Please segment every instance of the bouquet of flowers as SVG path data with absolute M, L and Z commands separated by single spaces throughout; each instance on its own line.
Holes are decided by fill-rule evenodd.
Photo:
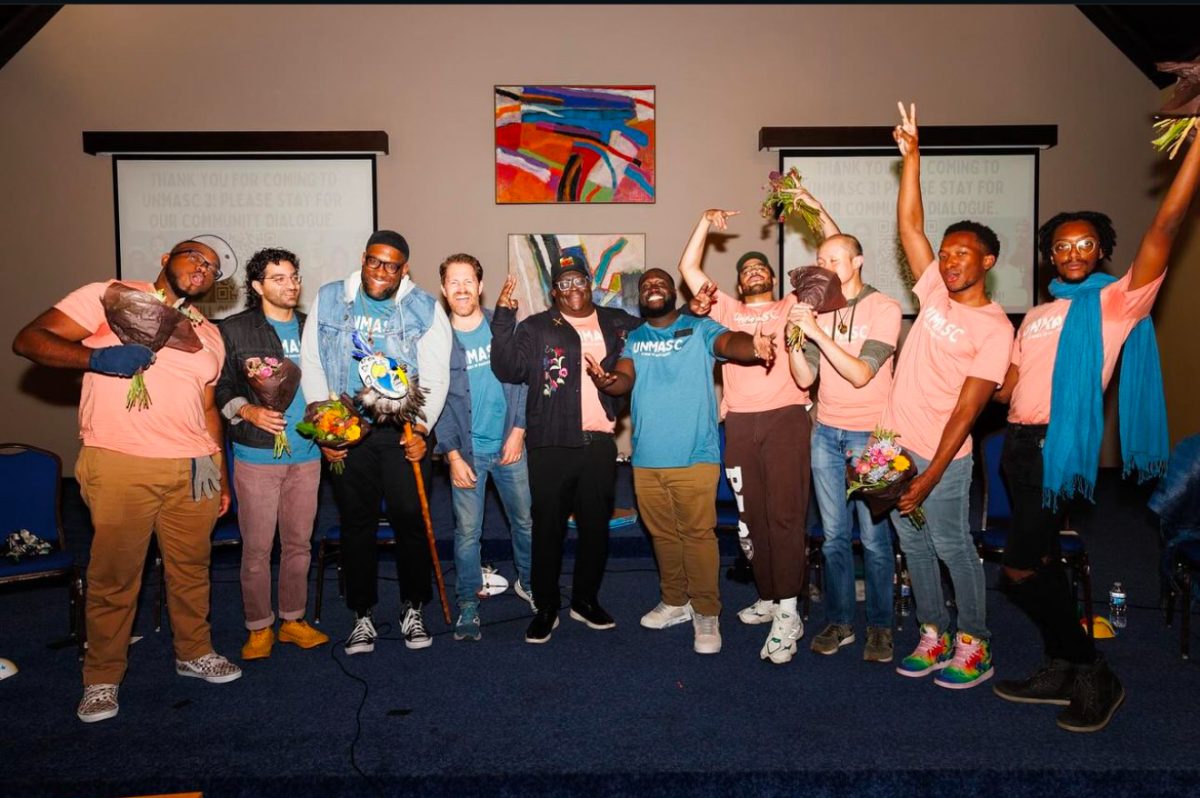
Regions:
M 285 413 L 292 402 L 299 387 L 301 374 L 300 370 L 290 359 L 282 358 L 268 357 L 249 357 L 244 364 L 247 380 L 260 405 L 270 410 Z M 281 458 L 284 452 L 292 454 L 285 430 L 274 434 L 273 457 L 277 459 Z
M 1173 96 L 1156 115 L 1159 119 L 1153 126 L 1160 135 L 1152 143 L 1160 152 L 1169 148 L 1169 158 L 1173 159 L 1189 136 L 1200 129 L 1200 60 L 1189 62 L 1163 62 L 1155 65 L 1159 71 L 1178 76 Z
M 798 302 L 810 305 L 816 315 L 846 308 L 848 303 L 841 289 L 840 280 L 835 272 L 818 266 L 814 265 L 792 269 L 788 274 Z M 798 326 L 789 322 L 785 330 L 785 342 L 790 350 L 795 351 L 804 346 L 805 336 Z
M 185 312 L 179 309 L 182 299 L 174 305 L 167 305 L 163 291 L 148 292 L 136 289 L 122 283 L 114 282 L 108 286 L 102 298 L 106 319 L 113 332 L 123 344 L 140 344 L 156 352 L 165 346 L 189 353 L 200 351 L 203 346 L 193 327 L 204 320 L 192 308 Z M 133 376 L 127 398 L 127 411 L 136 406 L 140 410 L 150 408 L 151 400 L 141 371 Z
M 915 463 L 905 450 L 897 443 L 897 433 L 877 427 L 872 436 L 876 439 L 860 452 L 851 451 L 846 453 L 852 458 L 846 469 L 848 487 L 847 498 L 857 493 L 862 495 L 874 517 L 880 517 L 893 508 L 902 496 L 907 485 L 918 473 Z M 918 507 L 909 516 L 918 527 L 924 527 L 926 520 L 922 508 Z
M 768 192 L 761 209 L 762 216 L 767 219 L 775 219 L 784 223 L 789 215 L 799 215 L 810 229 L 819 236 L 821 232 L 820 211 L 808 204 L 797 194 L 792 192 L 801 187 L 801 176 L 796 168 L 792 167 L 785 175 L 773 170 L 768 177 L 769 183 L 763 186 Z
M 307 405 L 303 420 L 296 425 L 297 433 L 310 438 L 320 446 L 335 449 L 346 449 L 359 443 L 370 431 L 370 426 L 354 409 L 352 400 L 343 393 L 340 397 L 331 395 L 330 399 L 322 402 L 314 402 Z M 341 475 L 344 471 L 344 463 L 339 461 L 331 464 L 332 473 Z

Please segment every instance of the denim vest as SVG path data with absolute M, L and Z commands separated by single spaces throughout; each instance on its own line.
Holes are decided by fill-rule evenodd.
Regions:
M 350 368 L 357 368 L 357 363 L 352 356 L 353 346 L 351 339 L 354 328 L 353 312 L 355 292 L 349 302 L 345 298 L 346 283 L 356 279 L 356 274 L 347 280 L 328 283 L 320 288 L 318 302 L 318 338 L 321 363 L 331 393 L 340 394 L 348 392 Z M 417 343 L 431 327 L 436 305 L 434 297 L 414 284 L 404 296 L 396 299 L 393 311 L 383 322 L 383 336 L 375 336 L 374 347 L 387 356 L 396 359 L 404 365 L 410 378 L 418 378 Z

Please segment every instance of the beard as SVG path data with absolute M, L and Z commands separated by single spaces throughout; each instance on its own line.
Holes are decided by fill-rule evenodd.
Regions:
M 192 288 L 190 284 L 186 285 L 181 285 L 176 275 L 172 269 L 168 268 L 164 270 L 165 279 L 168 285 L 176 297 L 194 299 L 202 296 L 210 290 L 212 286 L 198 291 Z
M 660 307 L 653 308 L 639 302 L 639 310 L 643 318 L 658 318 L 667 315 L 675 310 L 677 303 L 677 296 L 671 293 L 664 301 Z

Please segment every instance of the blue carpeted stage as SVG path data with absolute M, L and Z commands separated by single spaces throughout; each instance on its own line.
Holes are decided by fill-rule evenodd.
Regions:
M 67 629 L 66 587 L 11 588 L 0 593 L 0 654 L 14 660 L 22 671 L 0 684 L 0 796 L 108 797 L 199 790 L 207 796 L 514 796 L 935 795 L 1174 796 L 1200 793 L 1200 664 L 1179 659 L 1177 629 L 1167 629 L 1158 610 L 1157 533 L 1144 507 L 1146 492 L 1105 473 L 1097 490 L 1098 506 L 1085 525 L 1099 612 L 1114 578 L 1126 583 L 1132 607 L 1126 633 L 1099 643 L 1127 687 L 1127 702 L 1102 734 L 1072 735 L 1054 726 L 1055 707 L 1014 705 L 995 698 L 989 687 L 953 692 L 861 661 L 862 637 L 833 657 L 818 656 L 806 648 L 822 621 L 821 603 L 814 603 L 802 651 L 789 666 L 769 666 L 757 657 L 767 628 L 740 625 L 733 613 L 754 599 L 753 588 L 723 578 L 722 654 L 705 657 L 692 654 L 690 626 L 650 632 L 637 621 L 659 598 L 650 547 L 637 527 L 617 537 L 601 597 L 619 625 L 599 633 L 566 618 L 546 646 L 523 643 L 529 608 L 510 592 L 482 603 L 483 639 L 478 643 L 454 642 L 436 607 L 426 613 L 436 641 L 427 651 L 407 651 L 398 635 L 398 600 L 390 554 L 382 562 L 381 642 L 373 655 L 346 658 L 338 645 L 306 652 L 278 643 L 268 660 L 244 663 L 244 678 L 222 686 L 174 675 L 169 630 L 153 632 L 154 583 L 147 581 L 118 718 L 87 726 L 75 719 L 81 672 L 73 645 L 61 645 Z M 1039 659 L 1035 629 L 994 589 L 987 594 L 999 678 L 1025 674 Z M 237 548 L 218 550 L 214 555 L 212 609 L 214 641 L 219 651 L 235 659 L 243 641 Z M 454 581 L 448 489 L 441 475 L 431 491 L 448 586 Z M 348 633 L 352 621 L 329 570 L 322 627 L 335 637 Z M 77 493 L 69 492 L 65 517 L 72 546 L 85 555 L 90 536 Z M 503 556 L 506 531 L 491 507 L 486 553 Z M 916 631 L 911 618 L 897 637 L 898 654 L 915 644 Z M 619 505 L 630 501 L 628 467 L 622 467 Z M 512 577 L 511 562 L 495 560 L 503 574 Z

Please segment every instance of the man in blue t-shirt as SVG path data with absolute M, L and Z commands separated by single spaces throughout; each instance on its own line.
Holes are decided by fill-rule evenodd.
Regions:
M 630 333 L 615 372 L 606 372 L 591 359 L 587 371 L 599 389 L 613 396 L 632 392 L 633 456 L 634 486 L 641 518 L 652 538 L 660 573 L 661 602 L 641 619 L 642 627 L 660 629 L 692 620 L 694 629 L 694 651 L 706 655 L 720 652 L 718 571 L 719 555 L 715 533 L 717 481 L 719 477 L 718 409 L 712 377 L 716 358 L 750 364 L 774 360 L 774 343 L 769 336 L 730 331 L 710 318 L 683 314 L 676 308 L 677 294 L 672 275 L 660 269 L 649 269 L 639 279 L 639 307 L 647 323 Z
M 437 442 L 434 452 L 444 455 L 449 466 L 456 523 L 455 546 L 456 595 L 459 611 L 454 634 L 455 640 L 480 640 L 478 605 L 482 579 L 480 550 L 487 484 L 489 475 L 499 493 L 509 524 L 517 579 L 513 591 L 533 606 L 529 591 L 532 525 L 530 484 L 525 453 L 525 408 L 528 388 L 523 384 L 502 384 L 491 370 L 491 313 L 481 308 L 483 268 L 475 257 L 462 253 L 449 256 L 439 267 L 442 291 L 448 306 L 454 341 L 450 359 L 450 378 L 446 405 L 434 429 Z
M 233 450 L 233 483 L 237 500 L 238 522 L 243 544 L 241 574 L 245 623 L 250 635 L 241 652 L 244 660 L 267 658 L 275 641 L 273 605 L 271 599 L 271 554 L 277 525 L 280 539 L 280 561 L 278 585 L 278 615 L 282 620 L 277 639 L 308 649 L 328 642 L 328 637 L 305 622 L 309 565 L 320 475 L 320 453 L 315 444 L 295 433 L 295 425 L 304 418 L 305 404 L 297 376 L 294 381 L 295 394 L 285 409 L 278 408 L 278 396 L 256 392 L 248 379 L 247 361 L 256 360 L 267 365 L 287 359 L 299 365 L 301 333 L 306 315 L 297 310 L 301 287 L 298 257 L 287 250 L 270 248 L 258 251 L 247 263 L 245 285 L 247 309 L 218 323 L 226 348 L 226 357 L 216 390 L 217 402 L 227 423 Z M 276 435 L 286 433 L 287 447 L 276 446 Z

